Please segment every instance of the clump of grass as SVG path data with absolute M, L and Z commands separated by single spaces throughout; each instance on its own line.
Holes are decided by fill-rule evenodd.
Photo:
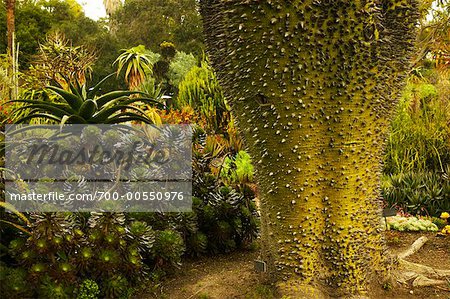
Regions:
M 428 171 L 443 172 L 446 165 L 450 164 L 450 97 L 448 93 L 449 88 L 448 82 L 434 85 L 427 83 L 409 83 L 406 87 L 400 102 L 398 113 L 394 119 L 391 126 L 391 132 L 388 139 L 386 151 L 384 172 L 387 174 L 395 174 L 416 171 Z

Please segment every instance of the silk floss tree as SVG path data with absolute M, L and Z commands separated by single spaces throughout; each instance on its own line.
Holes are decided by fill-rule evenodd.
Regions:
M 379 183 L 383 148 L 390 121 L 407 71 L 415 37 L 415 27 L 418 16 L 418 4 L 413 0 L 336 1 L 331 0 L 202 0 L 201 7 L 208 52 L 247 142 L 251 154 L 256 162 L 261 196 L 263 258 L 267 263 L 269 273 L 276 279 L 281 293 L 296 298 L 325 297 L 325 293 L 340 296 L 365 293 L 375 280 L 386 276 L 391 263 L 386 256 L 381 224 Z

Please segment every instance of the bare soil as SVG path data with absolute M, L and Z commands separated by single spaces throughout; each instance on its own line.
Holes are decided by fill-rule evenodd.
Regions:
M 176 276 L 170 277 L 151 293 L 141 294 L 135 297 L 141 299 L 265 299 L 279 299 L 274 287 L 266 282 L 259 273 L 254 271 L 254 261 L 257 257 L 258 253 L 254 251 L 248 251 L 203 258 L 199 260 L 185 261 L 181 269 L 176 272 Z M 408 261 L 419 263 L 441 269 L 450 269 L 450 237 L 439 237 L 434 233 L 411 233 L 391 231 L 386 231 L 387 245 L 393 254 L 401 252 L 411 245 L 415 240 L 424 235 L 430 240 L 415 254 L 407 258 Z M 384 290 L 380 287 L 366 295 L 373 299 L 413 299 L 424 298 L 428 299 L 437 298 L 450 299 L 450 283 L 443 287 L 433 287 L 413 288 L 395 283 L 389 290 Z

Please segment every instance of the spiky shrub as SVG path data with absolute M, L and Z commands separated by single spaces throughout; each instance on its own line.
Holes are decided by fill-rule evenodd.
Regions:
M 390 206 L 395 206 L 400 208 L 404 211 L 413 215 L 424 215 L 438 216 L 443 212 L 450 210 L 450 182 L 448 179 L 448 174 L 440 175 L 433 172 L 422 172 L 407 172 L 383 177 L 382 190 L 383 197 Z
M 256 166 L 261 189 L 261 197 L 263 254 L 271 274 L 280 281 L 279 286 L 282 292 L 295 298 L 317 296 L 322 284 L 332 287 L 334 295 L 365 292 L 374 273 L 384 268 L 383 239 L 379 229 L 379 179 L 383 145 L 390 119 L 404 76 L 414 39 L 415 24 L 418 17 L 417 2 L 412 0 L 354 1 L 221 0 L 202 0 L 201 8 L 207 45 L 211 59 L 245 137 Z M 319 286 L 311 291 L 311 284 Z
M 147 51 L 143 45 L 141 45 L 128 49 L 124 49 L 117 59 L 113 62 L 117 67 L 117 76 L 125 69 L 125 80 L 128 85 L 130 90 L 134 90 L 141 85 L 152 72 L 153 63 L 152 62 L 152 55 Z
M 69 84 L 70 91 L 64 90 L 62 86 L 48 86 L 47 89 L 56 95 L 58 101 L 50 102 L 41 100 L 27 99 L 16 100 L 10 102 L 28 104 L 15 110 L 14 113 L 18 113 L 23 110 L 31 111 L 27 115 L 15 121 L 18 123 L 28 122 L 33 119 L 42 119 L 57 123 L 78 124 L 113 124 L 133 121 L 137 121 L 147 123 L 152 123 L 151 119 L 146 117 L 146 113 L 137 107 L 132 105 L 137 102 L 143 102 L 148 104 L 162 106 L 158 101 L 145 97 L 130 97 L 142 92 L 122 91 L 114 91 L 101 95 L 97 95 L 103 83 L 113 75 L 109 75 L 92 88 L 88 88 L 86 84 L 72 83 Z
M 201 66 L 194 66 L 186 75 L 183 81 L 180 83 L 178 95 L 176 101 L 176 107 L 181 108 L 188 105 L 195 109 L 206 121 L 206 129 L 211 132 L 221 133 L 226 130 L 230 121 L 230 116 L 229 107 L 225 99 L 222 88 L 218 82 L 215 73 L 206 61 L 202 61 Z
M 83 83 L 85 82 L 87 77 L 90 77 L 92 70 L 92 65 L 96 62 L 97 58 L 95 51 L 85 46 L 73 46 L 71 41 L 66 38 L 63 34 L 58 32 L 47 35 L 44 42 L 40 43 L 37 55 L 33 58 L 32 66 L 28 72 L 34 77 L 32 81 L 37 81 L 41 84 L 33 84 L 35 87 L 47 85 L 50 81 L 56 81 L 67 87 L 69 82 L 73 82 L 77 81 Z M 30 82 L 26 82 L 28 86 Z

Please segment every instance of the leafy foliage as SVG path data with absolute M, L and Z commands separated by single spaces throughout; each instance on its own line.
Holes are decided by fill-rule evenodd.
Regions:
M 187 54 L 183 52 L 177 52 L 174 58 L 170 64 L 169 69 L 168 77 L 172 86 L 178 87 L 187 74 L 197 63 L 197 59 L 191 54 Z
M 179 86 L 179 93 L 176 102 L 176 107 L 180 108 L 186 105 L 190 106 L 202 116 L 206 121 L 207 127 L 206 129 L 212 132 L 220 133 L 226 130 L 230 121 L 230 114 L 229 107 L 225 99 L 222 88 L 220 86 L 214 72 L 207 62 L 203 61 L 200 67 L 196 66 L 191 69 Z
M 29 104 L 29 105 L 21 107 L 15 112 L 25 109 L 30 109 L 30 113 L 24 117 L 20 118 L 17 122 L 22 123 L 36 118 L 49 120 L 58 123 L 73 123 L 84 124 L 89 123 L 93 124 L 98 123 L 112 124 L 133 121 L 141 121 L 145 123 L 152 123 L 151 119 L 147 118 L 144 111 L 131 104 L 138 102 L 160 105 L 157 101 L 144 97 L 129 97 L 134 94 L 141 94 L 140 92 L 126 91 L 114 91 L 98 96 L 97 95 L 102 83 L 109 77 L 106 78 L 90 89 L 84 84 L 80 85 L 77 81 L 75 84 L 69 83 L 70 91 L 66 91 L 62 87 L 50 86 L 47 88 L 57 96 L 59 102 L 54 102 L 38 101 L 26 99 L 22 100 L 10 101 L 14 102 Z
M 440 172 L 444 171 L 444 166 L 450 164 L 450 124 L 450 99 L 446 91 L 450 90 L 448 83 L 439 85 L 434 85 L 426 83 L 409 83 L 403 94 L 397 115 L 393 121 L 391 127 L 391 131 L 388 140 L 384 169 L 384 173 L 407 173 L 413 171 L 436 171 Z
M 250 156 L 247 152 L 240 150 L 234 158 L 226 157 L 223 164 L 221 172 L 221 176 L 231 183 L 245 183 L 253 180 L 254 167 L 252 166 Z
M 47 34 L 57 31 L 61 32 L 76 45 L 92 45 L 91 42 L 94 36 L 103 34 L 106 30 L 102 24 L 94 21 L 86 17 L 83 12 L 80 4 L 75 0 L 40 0 L 36 1 L 16 1 L 16 39 L 20 44 L 20 61 L 21 69 L 27 69 L 33 59 L 39 48 L 39 43 L 45 40 Z M 3 4 L 0 8 L 0 52 L 6 53 L 6 24 L 5 7 Z
M 117 24 L 116 29 L 116 33 L 119 38 L 127 47 L 138 44 L 143 44 L 148 48 L 155 52 L 159 51 L 160 44 L 165 41 L 174 43 L 179 50 L 189 53 L 201 54 L 203 47 L 202 30 L 201 19 L 197 7 L 197 0 L 165 1 L 127 0 L 124 4 L 112 17 L 113 23 Z

